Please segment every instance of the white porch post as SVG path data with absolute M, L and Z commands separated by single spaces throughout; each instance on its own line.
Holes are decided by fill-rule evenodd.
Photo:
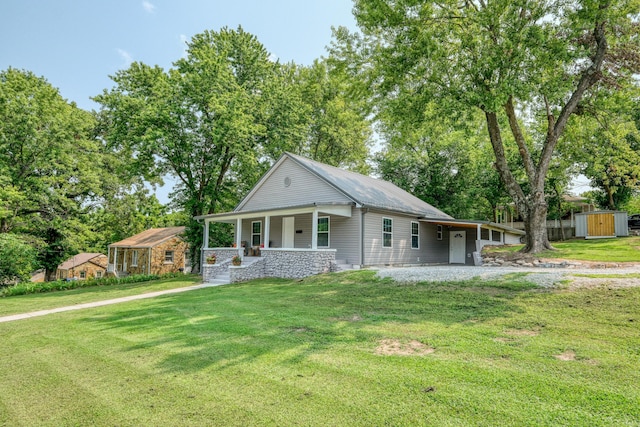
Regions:
M 242 246 L 241 248 L 242 238 L 242 219 L 237 217 L 236 222 L 235 233 L 236 247 L 238 251 L 238 255 L 243 256 L 244 252 Z
M 205 219 L 204 226 L 204 233 L 203 237 L 204 249 L 208 249 L 209 247 L 209 228 L 210 222 Z
M 270 216 L 265 216 L 264 221 L 264 248 L 269 248 L 270 230 Z
M 317 249 L 317 238 L 318 218 L 318 214 L 317 209 L 314 209 L 312 213 L 312 249 L 315 250 Z
M 116 246 L 114 249 L 114 273 L 117 277 L 117 260 L 118 250 Z
M 481 240 L 481 224 L 477 224 L 477 240 Z

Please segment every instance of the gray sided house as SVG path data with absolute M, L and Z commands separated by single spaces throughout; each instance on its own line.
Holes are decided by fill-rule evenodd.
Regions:
M 232 212 L 202 216 L 195 218 L 204 221 L 204 236 L 203 259 L 212 254 L 217 255 L 215 264 L 202 266 L 205 281 L 230 270 L 230 281 L 240 281 L 260 277 L 298 278 L 342 268 L 357 268 L 369 266 L 439 264 L 445 263 L 474 265 L 474 254 L 487 244 L 518 243 L 521 232 L 502 225 L 486 222 L 457 220 L 389 182 L 347 171 L 286 152 L 261 179 Z M 208 246 L 209 226 L 213 221 L 235 225 L 234 248 L 212 248 Z M 244 259 L 240 267 L 229 267 L 232 256 L 238 254 Z

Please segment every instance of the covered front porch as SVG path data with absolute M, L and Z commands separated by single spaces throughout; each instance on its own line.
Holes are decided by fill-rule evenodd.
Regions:
M 338 247 L 332 244 L 332 225 L 339 226 L 352 217 L 352 204 L 329 204 L 327 205 L 313 205 L 249 212 L 235 212 L 211 215 L 204 217 L 204 235 L 202 253 L 203 260 L 212 253 L 216 254 L 216 266 L 203 265 L 203 274 L 206 280 L 215 270 L 219 275 L 222 270 L 229 269 L 231 282 L 263 277 L 299 278 L 335 270 Z M 210 225 L 215 222 L 233 224 L 233 248 L 210 247 Z M 251 259 L 251 263 L 243 262 L 239 268 L 231 266 L 231 259 L 235 254 L 244 259 Z M 242 271 L 243 267 L 252 271 Z M 255 257 L 264 258 L 256 261 Z

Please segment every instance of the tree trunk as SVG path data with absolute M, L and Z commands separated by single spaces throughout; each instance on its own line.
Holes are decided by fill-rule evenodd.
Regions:
M 526 206 L 526 212 L 524 215 L 524 220 L 526 236 L 525 245 L 520 252 L 526 253 L 536 253 L 545 250 L 552 250 L 553 248 L 549 242 L 547 233 L 546 220 L 548 208 L 543 192 L 536 192 L 533 197 L 533 200 L 525 202 Z

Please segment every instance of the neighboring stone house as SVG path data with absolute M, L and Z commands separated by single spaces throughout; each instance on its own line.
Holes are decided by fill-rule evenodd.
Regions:
M 479 221 L 457 220 L 389 182 L 347 171 L 286 152 L 259 181 L 233 212 L 200 216 L 195 218 L 204 223 L 203 259 L 215 252 L 217 259 L 216 264 L 203 266 L 203 278 L 208 281 L 228 270 L 231 282 L 257 277 L 300 277 L 335 270 L 338 266 L 352 268 L 380 265 L 417 265 L 447 263 L 474 265 L 474 254 L 486 244 L 518 243 L 523 232 L 495 223 Z M 212 248 L 208 246 L 211 222 L 229 223 L 235 226 L 235 248 Z M 231 258 L 235 253 L 245 258 L 244 266 L 227 268 Z
M 184 272 L 188 269 L 186 257 L 187 251 L 187 244 L 183 237 L 185 227 L 171 227 L 167 228 L 158 228 L 150 229 L 118 242 L 113 243 L 108 246 L 108 272 L 118 276 L 137 274 L 163 274 L 175 272 Z
M 83 280 L 91 278 L 101 278 L 106 274 L 107 264 L 107 256 L 101 253 L 81 253 L 76 255 L 59 265 L 56 271 L 56 279 L 59 280 L 72 279 L 79 280 Z

